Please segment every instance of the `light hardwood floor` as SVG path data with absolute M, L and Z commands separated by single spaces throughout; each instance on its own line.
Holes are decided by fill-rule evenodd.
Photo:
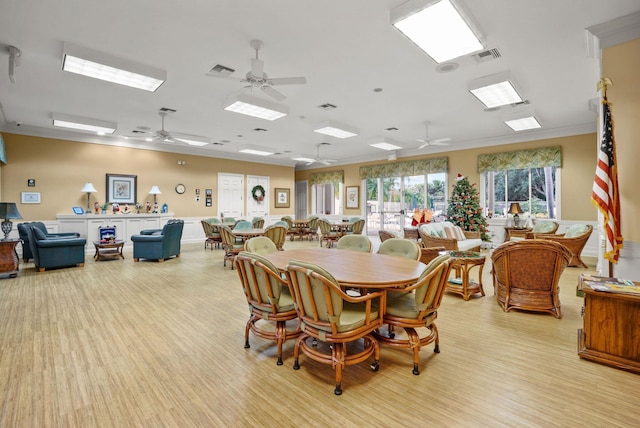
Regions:
M 333 395 L 333 369 L 301 356 L 301 370 L 292 370 L 293 340 L 284 345 L 284 366 L 276 366 L 274 343 L 251 336 L 251 349 L 244 349 L 244 327 L 249 314 L 235 269 L 222 268 L 222 250 L 204 250 L 202 244 L 184 244 L 181 257 L 160 263 L 134 260 L 125 249 L 125 260 L 95 262 L 87 256 L 85 267 L 35 273 L 32 263 L 21 264 L 18 278 L 0 280 L 0 427 L 122 426 L 214 427 L 389 426 L 640 427 L 639 376 L 577 358 L 576 349 L 582 299 L 574 295 L 578 274 L 590 270 L 567 268 L 561 280 L 562 320 L 549 315 L 513 311 L 505 314 L 494 299 L 488 265 L 483 279 L 487 296 L 464 301 L 460 296 L 447 294 L 439 311 L 440 354 L 434 354 L 432 345 L 421 352 L 421 375 L 413 376 L 410 351 L 382 347 L 379 373 L 370 371 L 368 363 L 348 367 L 343 374 L 343 396 Z M 285 249 L 318 244 L 286 241 Z

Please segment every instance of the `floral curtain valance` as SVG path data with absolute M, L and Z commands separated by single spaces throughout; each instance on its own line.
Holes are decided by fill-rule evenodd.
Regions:
M 478 173 L 493 171 L 538 168 L 553 166 L 557 167 L 561 167 L 562 163 L 562 157 L 561 146 L 543 148 L 478 155 Z
M 448 157 L 425 159 L 411 161 L 393 162 L 360 167 L 359 171 L 361 179 L 369 179 L 406 176 L 426 175 L 432 173 L 448 172 Z
M 310 174 L 309 183 L 311 185 L 319 184 L 324 183 L 331 183 L 337 186 L 338 184 L 344 182 L 344 170 L 336 170 L 334 171 L 330 171 L 315 173 Z

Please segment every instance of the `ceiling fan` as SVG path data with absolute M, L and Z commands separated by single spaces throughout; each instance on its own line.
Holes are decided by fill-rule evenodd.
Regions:
M 438 139 L 430 139 L 429 136 L 429 129 L 428 131 L 429 121 L 425 122 L 426 131 L 425 138 L 415 140 L 422 143 L 418 149 L 421 149 L 428 146 L 446 146 L 451 139 L 447 137 Z
M 161 118 L 161 129 L 154 132 L 145 127 L 137 128 L 139 129 L 132 132 L 139 134 L 150 134 L 152 141 L 163 143 L 186 144 L 194 146 L 203 146 L 209 144 L 209 138 L 190 134 L 180 133 L 173 133 L 165 130 L 165 117 L 174 110 L 162 109 L 158 112 Z
M 325 165 L 329 165 L 333 163 L 337 162 L 337 160 L 329 159 L 324 158 L 320 156 L 320 146 L 325 145 L 330 145 L 330 143 L 321 143 L 316 145 L 317 148 L 316 155 L 314 158 L 303 156 L 292 158 L 295 160 L 306 161 L 308 166 L 314 163 L 320 163 Z
M 282 85 L 306 84 L 306 77 L 293 77 L 271 78 L 264 72 L 264 62 L 259 57 L 259 51 L 264 45 L 262 41 L 258 40 L 251 40 L 250 45 L 255 51 L 255 58 L 251 58 L 251 69 L 244 78 L 237 78 L 223 75 L 219 75 L 208 73 L 205 75 L 212 77 L 218 77 L 239 80 L 242 82 L 249 83 L 249 87 L 259 89 L 277 101 L 282 101 L 287 98 L 280 92 L 273 88 L 273 86 Z

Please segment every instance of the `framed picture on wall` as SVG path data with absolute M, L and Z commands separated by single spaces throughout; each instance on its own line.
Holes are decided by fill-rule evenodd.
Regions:
M 346 189 L 346 208 L 355 208 L 355 209 L 359 208 L 359 187 L 357 186 L 347 186 Z
M 135 204 L 137 201 L 137 175 L 106 174 L 107 203 L 130 204 Z
M 290 208 L 290 189 L 286 188 L 275 188 L 275 208 Z
M 21 192 L 21 203 L 24 204 L 37 204 L 41 203 L 41 196 L 40 192 Z

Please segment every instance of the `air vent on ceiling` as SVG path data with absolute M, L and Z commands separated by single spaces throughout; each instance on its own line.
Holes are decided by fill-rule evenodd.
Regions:
M 173 113 L 177 112 L 177 110 L 169 108 L 163 107 L 158 111 L 162 112 Z
M 220 146 L 224 145 L 223 143 L 219 142 L 214 142 L 210 144 L 214 145 L 218 145 Z
M 478 63 L 483 63 L 494 60 L 502 57 L 501 53 L 500 53 L 497 48 L 492 48 L 472 55 L 473 59 Z
M 253 131 L 260 132 L 267 132 L 267 130 L 263 128 L 261 128 L 257 127 L 259 128 L 254 128 Z
M 512 103 L 511 106 L 514 107 L 524 105 L 529 105 L 530 103 L 530 101 L 528 100 L 523 100 L 523 101 L 515 103 Z
M 319 105 L 318 108 L 325 110 L 331 110 L 337 108 L 337 106 L 329 103 L 324 103 L 326 104 Z
M 327 142 L 321 142 L 320 145 L 331 145 L 331 143 Z
M 135 129 L 131 131 L 132 133 L 137 134 L 145 134 L 146 132 L 142 130 L 136 129 Z
M 207 73 L 219 76 L 230 76 L 233 72 L 234 74 L 235 70 L 231 68 L 218 64 L 217 64 L 210 69 L 209 69 Z
M 387 131 L 398 131 L 398 128 L 396 127 L 390 127 L 385 129 Z

